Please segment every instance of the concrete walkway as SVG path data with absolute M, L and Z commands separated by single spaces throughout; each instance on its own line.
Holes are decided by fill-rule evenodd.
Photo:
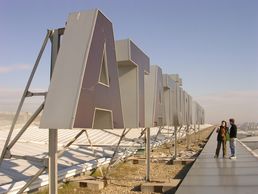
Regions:
M 205 147 L 182 182 L 177 191 L 176 194 L 247 194 L 251 194 L 258 193 L 258 158 L 241 143 L 237 141 L 237 160 L 223 159 L 221 153 L 219 159 L 214 159 L 214 155 L 216 147 L 217 141 L 216 142 L 217 133 L 214 131 Z M 230 143 L 227 143 L 228 148 Z M 230 155 L 230 152 L 227 153 Z

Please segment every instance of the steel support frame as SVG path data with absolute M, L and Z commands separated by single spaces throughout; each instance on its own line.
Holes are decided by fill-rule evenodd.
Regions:
M 106 179 L 107 179 L 107 176 L 110 170 L 112 165 L 113 165 L 114 161 L 114 159 L 118 151 L 120 144 L 121 143 L 123 139 L 126 135 L 131 129 L 130 127 L 127 131 L 126 129 L 128 128 L 124 128 L 122 133 L 117 144 L 112 156 L 109 163 L 103 178 Z
M 158 131 L 156 135 L 155 134 L 154 142 L 156 142 L 159 134 L 160 134 L 163 128 L 163 127 L 160 126 Z M 152 151 L 154 147 L 154 144 L 152 144 L 151 149 Z
M 49 193 L 52 194 L 57 194 L 58 192 L 58 129 L 49 129 L 49 139 L 48 137 L 49 143 L 49 156 L 48 167 Z M 50 80 L 51 80 L 54 68 L 55 63 L 58 53 L 60 47 L 61 35 L 65 32 L 58 29 L 52 31 L 52 35 L 50 38 L 52 44 L 51 45 L 51 57 L 50 76 Z
M 126 128 L 124 128 L 122 133 L 117 144 L 116 145 L 93 145 L 91 141 L 88 132 L 87 134 L 87 129 L 84 129 L 82 130 L 64 146 L 64 149 L 58 152 L 58 157 L 61 157 L 66 149 L 68 149 L 70 145 L 72 145 L 85 131 L 89 144 L 90 145 L 83 145 L 86 146 L 90 146 L 93 152 L 95 151 L 93 147 L 113 147 L 115 146 L 115 149 L 112 156 L 109 164 L 105 173 L 103 177 L 105 179 L 107 179 L 107 176 L 113 164 L 115 163 L 114 160 L 119 148 L 122 147 L 141 147 L 139 146 L 120 146 L 121 142 L 129 131 L 130 131 L 130 127 L 126 132 Z M 146 158 L 146 175 L 145 179 L 148 183 L 150 180 L 150 171 L 151 151 L 151 147 L 150 128 L 144 128 L 141 133 L 139 137 L 140 139 L 145 133 L 145 138 Z M 175 129 L 175 150 L 177 156 L 177 134 L 178 130 L 176 126 Z M 162 127 L 160 127 L 155 137 L 155 141 L 156 140 L 158 135 L 161 133 Z M 179 129 L 180 130 L 182 129 L 182 125 Z M 97 157 L 94 153 L 96 159 L 97 161 Z M 102 171 L 101 169 L 101 173 L 103 173 Z
M 17 121 L 24 103 L 28 93 L 33 79 L 36 71 L 38 67 L 39 63 L 44 51 L 48 41 L 53 31 L 49 30 L 47 32 L 41 48 L 35 63 L 26 85 L 21 99 L 19 103 L 18 107 L 11 125 L 10 130 L 8 134 L 7 138 L 4 145 L 0 159 L 0 165 L 2 164 L 3 160 L 4 159 L 7 152 L 8 151 L 10 151 L 10 149 L 8 149 L 9 143 L 15 127 Z M 28 127 L 32 122 L 31 120 L 30 124 L 28 121 L 25 125 L 18 134 L 18 135 L 22 135 L 26 130 Z M 20 137 L 14 139 L 17 139 L 16 142 L 19 138 Z M 33 121 L 35 119 L 34 117 Z M 26 125 L 27 123 L 27 127 Z
M 21 194 L 35 181 L 47 168 L 48 167 L 44 167 L 38 171 L 32 178 L 31 176 L 31 180 L 30 178 L 28 182 L 26 182 L 26 183 L 17 193 L 17 194 Z
M 36 162 L 43 162 L 44 167 L 37 172 L 17 193 L 23 193 L 44 171 L 49 170 L 49 182 L 50 194 L 57 194 L 57 129 L 49 129 L 49 160 L 48 168 L 44 158 L 42 159 L 31 156 L 27 156 L 11 155 L 11 148 L 16 144 L 19 139 L 24 133 L 35 119 L 40 114 L 44 107 L 44 100 L 42 103 L 28 120 L 15 137 L 11 140 L 12 135 L 23 106 L 26 98 L 36 96 L 42 96 L 46 97 L 47 92 L 33 92 L 29 91 L 32 82 L 47 44 L 50 38 L 52 44 L 51 45 L 51 58 L 50 79 L 54 68 L 54 65 L 57 55 L 60 44 L 60 37 L 64 32 L 64 28 L 52 30 L 47 30 L 47 32 L 42 45 L 39 53 L 32 70 L 26 85 L 13 120 L 6 140 L 1 154 L 0 161 L 0 167 L 5 157 L 6 159 L 15 158 L 33 161 Z
M 90 146 L 94 155 L 95 158 L 97 162 L 97 167 L 99 163 L 95 149 L 93 147 L 95 146 L 93 146 L 88 133 L 87 130 L 88 129 L 84 129 L 82 130 L 73 138 L 66 144 L 62 150 L 58 151 L 57 156 L 59 159 L 69 147 L 71 145 L 84 133 L 85 133 L 87 139 L 90 144 Z M 100 166 L 100 172 L 103 177 L 103 175 L 102 168 Z M 83 145 L 86 146 L 88 145 Z M 95 147 L 97 147 L 96 145 Z
M 81 145 L 79 146 L 90 146 L 98 164 L 98 161 L 96 153 L 94 147 L 115 147 L 113 154 L 110 161 L 109 165 L 105 174 L 104 175 L 101 168 L 100 170 L 102 175 L 105 180 L 107 177 L 107 175 L 110 170 L 110 169 L 115 162 L 114 160 L 119 148 L 122 147 L 128 148 L 129 147 L 138 148 L 143 146 L 131 146 L 125 145 L 127 146 L 120 146 L 121 142 L 129 131 L 132 130 L 129 128 L 126 132 L 126 128 L 125 128 L 122 133 L 120 137 L 119 135 L 119 140 L 117 144 L 115 145 L 95 145 L 91 142 L 87 129 L 84 129 L 82 130 L 75 136 L 65 145 L 63 150 L 59 150 L 58 153 L 58 158 L 62 156 L 63 154 L 69 147 L 71 145 L 85 132 L 89 144 Z M 144 128 L 138 138 L 141 138 L 145 133 L 146 135 L 146 128 Z
M 85 133 L 88 141 L 90 144 L 91 149 L 93 153 L 97 163 L 96 165 L 98 168 L 99 162 L 99 161 L 97 157 L 96 151 L 93 147 L 92 143 L 90 139 L 90 137 L 88 133 L 87 129 L 85 129 Z M 104 175 L 102 169 L 101 165 L 99 169 L 100 169 L 101 176 L 103 177 Z
M 23 156 L 11 155 L 10 152 L 11 149 L 31 124 L 44 108 L 44 102 L 41 104 L 31 117 L 26 123 L 15 137 L 11 142 L 11 137 L 25 100 L 27 97 L 40 96 L 46 96 L 48 92 L 44 92 L 34 93 L 29 91 L 29 89 L 42 56 L 46 46 L 49 39 L 51 40 L 51 57 L 50 80 L 54 69 L 54 65 L 60 45 L 60 37 L 64 32 L 64 28 L 53 30 L 48 30 L 41 48 L 27 83 L 21 99 L 19 104 L 14 118 L 7 138 L 0 158 L 0 166 L 6 156 L 17 158 L 21 158 L 29 160 L 42 161 L 39 159 L 27 156 Z M 49 129 L 49 155 L 48 166 L 49 167 L 45 166 L 36 173 L 22 188 L 18 193 L 21 193 L 34 181 L 45 171 L 48 169 L 49 173 L 49 190 L 50 194 L 56 194 L 57 192 L 58 175 L 57 171 L 58 171 L 57 159 L 62 155 L 64 151 L 58 152 L 57 141 L 58 143 L 58 129 Z M 141 132 L 140 139 L 145 132 L 146 136 L 146 181 L 150 181 L 150 155 L 151 149 L 150 132 L 150 128 L 146 128 Z M 107 171 L 105 175 L 105 178 L 112 165 L 115 157 L 118 151 L 121 141 L 130 130 L 129 128 L 127 132 L 124 128 L 122 135 L 121 135 L 110 162 Z M 89 137 L 86 130 L 84 129 L 65 147 L 67 148 L 84 132 L 85 132 L 92 149 L 93 151 L 93 146 L 89 139 Z M 175 127 L 175 159 L 177 155 L 177 127 Z M 155 142 L 161 130 L 160 127 L 155 139 Z M 200 125 L 198 127 L 200 130 Z

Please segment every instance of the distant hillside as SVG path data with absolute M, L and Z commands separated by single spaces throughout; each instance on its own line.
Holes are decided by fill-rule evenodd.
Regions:
M 13 120 L 14 116 L 15 113 L 11 112 L 0 112 L 0 127 L 3 127 L 1 128 L 0 129 L 5 128 L 6 128 L 10 127 Z M 17 122 L 18 125 L 24 124 L 30 117 L 31 115 L 31 113 L 25 112 L 21 112 Z M 36 118 L 34 124 L 40 123 L 39 122 L 40 120 L 40 116 Z

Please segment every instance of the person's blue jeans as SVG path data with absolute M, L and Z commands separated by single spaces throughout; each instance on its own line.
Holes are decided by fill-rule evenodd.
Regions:
M 230 138 L 230 145 L 231 155 L 234 156 L 235 156 L 236 152 L 236 138 Z

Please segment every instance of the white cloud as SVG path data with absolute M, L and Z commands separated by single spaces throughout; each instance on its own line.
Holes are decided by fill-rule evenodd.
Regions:
M 0 74 L 4 74 L 14 72 L 14 71 L 27 70 L 31 68 L 31 65 L 25 64 L 19 64 L 17 65 L 1 66 L 0 67 Z
M 239 122 L 237 123 L 242 123 L 247 121 L 251 121 L 258 122 L 258 91 L 228 91 L 226 92 L 222 92 L 201 96 L 195 98 L 204 108 L 206 112 L 206 122 L 217 123 L 222 120 L 227 119 L 231 117 L 235 118 Z

